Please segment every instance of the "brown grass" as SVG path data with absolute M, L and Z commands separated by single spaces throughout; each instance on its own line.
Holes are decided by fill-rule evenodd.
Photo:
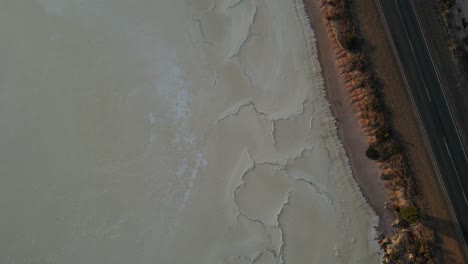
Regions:
M 399 213 L 401 208 L 413 206 L 419 209 L 420 198 L 415 191 L 412 172 L 401 143 L 397 138 L 393 137 L 383 101 L 379 96 L 376 81 L 365 54 L 360 49 L 360 36 L 354 19 L 349 11 L 349 5 L 348 0 L 318 0 L 329 37 L 333 45 L 335 60 L 340 76 L 345 81 L 345 88 L 350 96 L 350 101 L 369 146 L 368 154 L 375 159 L 380 170 L 380 176 L 389 194 L 391 205 L 394 209 L 398 224 L 393 235 L 389 238 L 382 238 L 379 242 L 384 252 L 384 263 L 430 263 L 434 261 L 431 253 L 434 240 L 434 232 L 422 224 L 423 219 L 419 218 L 413 223 L 409 223 L 402 220 Z

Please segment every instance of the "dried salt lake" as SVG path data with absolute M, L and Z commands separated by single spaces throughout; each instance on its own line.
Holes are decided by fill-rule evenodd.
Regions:
M 78 0 L 4 0 L 0 5 L 0 161 L 0 205 L 0 263 L 201 263 L 263 263 L 378 263 L 378 246 L 373 238 L 377 218 L 365 201 L 352 177 L 344 151 L 338 139 L 323 88 L 313 35 L 299 0 L 133 0 Z

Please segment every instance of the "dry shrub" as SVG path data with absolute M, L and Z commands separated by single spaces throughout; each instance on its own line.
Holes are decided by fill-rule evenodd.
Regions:
M 420 224 L 418 204 L 414 202 L 415 189 L 407 159 L 402 152 L 402 145 L 390 134 L 391 128 L 388 124 L 387 112 L 376 88 L 378 83 L 370 70 L 365 55 L 360 50 L 360 37 L 356 25 L 348 7 L 349 0 L 321 0 L 323 15 L 328 20 L 329 33 L 335 44 L 335 57 L 340 76 L 344 80 L 350 101 L 356 114 L 363 132 L 369 145 L 365 153 L 367 157 L 376 161 L 381 170 L 379 174 L 387 190 L 393 208 L 402 208 L 406 221 L 415 223 L 398 226 L 391 239 L 391 243 L 385 244 L 384 248 L 385 254 L 384 258 L 391 263 L 397 263 L 391 261 L 401 261 L 398 263 L 431 263 L 431 255 L 426 251 L 432 247 L 434 238 L 430 231 Z M 418 238 L 418 242 L 414 241 L 414 237 Z M 413 231 L 417 235 L 411 235 Z

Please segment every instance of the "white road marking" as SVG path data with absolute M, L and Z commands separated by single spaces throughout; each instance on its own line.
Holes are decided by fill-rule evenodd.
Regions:
M 418 61 L 417 61 L 413 46 L 408 33 L 404 22 L 402 18 L 400 10 L 398 4 L 395 0 L 395 5 L 397 6 L 397 10 L 399 14 L 400 22 L 401 20 L 404 30 L 405 34 L 407 37 L 414 59 L 415 62 L 420 76 L 423 83 L 423 86 L 425 90 L 428 97 L 430 103 L 432 101 L 428 90 L 426 85 L 425 80 L 420 69 Z
M 427 131 L 423 124 L 419 111 L 415 104 L 413 92 L 410 88 L 408 83 L 406 74 L 403 69 L 401 60 L 396 49 L 395 42 L 389 28 L 387 19 L 384 14 L 381 5 L 380 0 L 374 0 L 380 14 L 383 19 L 384 30 L 391 41 L 390 40 L 391 47 L 396 58 L 398 62 L 398 66 L 403 77 L 404 82 L 407 89 L 410 95 L 410 98 L 419 123 L 420 128 L 422 128 L 424 140 L 429 150 L 430 155 L 434 164 L 436 168 L 436 172 L 438 180 L 442 187 L 445 197 L 448 202 L 449 207 L 452 218 L 455 222 L 459 237 L 463 242 L 464 249 L 468 252 L 468 245 L 465 239 L 461 230 L 461 226 L 457 217 L 456 217 L 454 209 L 448 195 L 447 189 L 441 175 L 441 170 L 436 161 L 432 147 L 429 142 Z
M 441 90 L 451 118 L 459 141 L 464 154 L 465 160 L 468 164 L 468 157 L 462 141 L 457 127 L 449 104 L 448 103 L 446 95 L 441 82 L 438 69 L 435 63 L 434 62 L 433 57 L 429 49 L 429 48 L 425 32 L 422 28 L 420 20 L 417 14 L 416 15 L 416 10 L 413 3 L 413 0 L 409 0 L 418 23 L 419 28 L 422 33 L 423 39 L 434 69 Z
M 445 137 L 443 137 L 444 142 L 453 167 L 455 171 L 460 187 L 462 191 L 466 206 L 467 204 L 468 206 L 468 200 L 463 188 L 458 172 L 456 167 L 455 166 L 453 159 Z

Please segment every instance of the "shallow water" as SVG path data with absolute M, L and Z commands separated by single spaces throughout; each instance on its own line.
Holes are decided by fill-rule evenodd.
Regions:
M 27 1 L 5 0 L 0 3 L 0 176 L 0 263 L 281 263 L 378 263 L 377 245 L 373 239 L 376 217 L 364 200 L 351 175 L 343 149 L 338 141 L 323 89 L 313 38 L 299 1 L 289 0 L 196 0 L 192 1 L 174 0 L 99 0 L 47 0 Z

